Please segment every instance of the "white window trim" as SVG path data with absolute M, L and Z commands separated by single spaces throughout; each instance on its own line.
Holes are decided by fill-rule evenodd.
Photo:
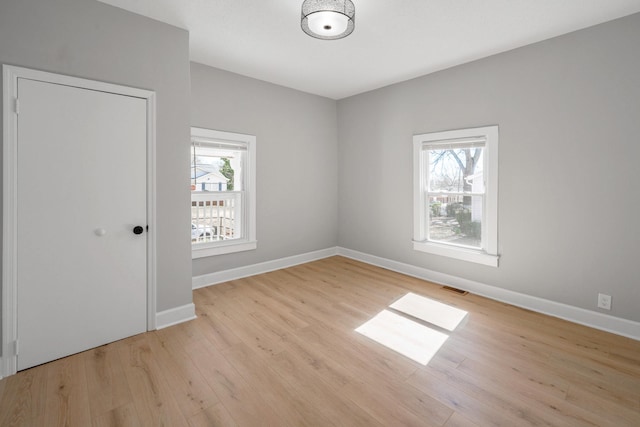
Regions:
M 220 141 L 241 142 L 247 144 L 246 163 L 244 166 L 245 198 L 246 208 L 243 213 L 244 235 L 241 239 L 237 239 L 226 241 L 214 242 L 192 245 L 192 259 L 234 253 L 244 251 L 253 250 L 257 248 L 256 230 L 256 137 L 251 135 L 220 131 L 196 127 L 191 127 L 191 137 L 211 139 Z
M 499 136 L 498 125 L 414 135 L 413 140 L 414 151 L 413 155 L 414 163 L 414 227 L 413 246 L 414 250 L 471 262 L 497 267 L 499 259 L 498 250 L 498 145 Z M 476 249 L 428 241 L 427 236 L 427 214 L 424 208 L 426 201 L 425 175 L 429 169 L 422 154 L 424 143 L 471 138 L 478 137 L 486 139 L 484 161 L 485 193 L 485 206 L 483 206 L 482 239 L 483 249 Z

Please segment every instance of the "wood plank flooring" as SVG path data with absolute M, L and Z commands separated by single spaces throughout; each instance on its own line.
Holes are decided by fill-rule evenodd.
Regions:
M 340 257 L 331 258 L 193 291 L 198 319 L 169 328 L 147 333 L 26 370 L 0 381 L 0 426 L 442 426 L 449 427 L 492 426 L 640 426 L 640 342 L 584 327 L 469 294 L 462 296 L 430 283 Z M 409 291 L 467 311 L 468 315 L 425 367 L 353 331 Z

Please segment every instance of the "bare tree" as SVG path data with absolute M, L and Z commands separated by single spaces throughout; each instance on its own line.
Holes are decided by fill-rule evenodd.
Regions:
M 462 191 L 467 192 L 471 192 L 471 184 L 467 178 L 474 174 L 482 153 L 482 148 L 463 148 L 455 150 L 434 150 L 435 155 L 431 163 L 434 169 L 440 168 L 440 178 L 445 181 L 450 181 L 452 187 L 457 187 L 457 191 L 460 191 L 460 184 L 462 184 Z M 458 166 L 459 178 L 452 177 L 449 167 L 450 164 L 449 159 L 453 159 Z M 463 204 L 467 206 L 471 204 L 471 196 L 464 196 L 464 200 Z

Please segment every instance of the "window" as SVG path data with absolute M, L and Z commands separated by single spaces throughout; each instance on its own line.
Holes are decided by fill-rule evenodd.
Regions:
M 257 245 L 256 241 L 255 218 L 255 148 L 256 140 L 255 136 L 225 132 L 193 127 L 191 131 L 191 225 L 192 257 L 196 258 L 255 249 Z
M 413 139 L 414 147 L 414 249 L 421 251 L 492 266 L 498 266 L 497 243 L 497 200 L 498 126 L 476 128 L 415 135 Z

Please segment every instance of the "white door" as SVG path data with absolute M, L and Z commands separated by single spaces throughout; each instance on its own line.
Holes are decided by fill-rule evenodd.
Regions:
M 146 193 L 146 165 L 147 117 L 145 99 L 51 83 L 19 78 L 18 93 L 20 106 L 18 116 L 17 175 L 17 336 L 19 343 L 17 366 L 20 370 L 146 331 L 147 314 L 147 271 L 146 231 L 134 235 L 134 226 L 146 227 L 147 210 Z

